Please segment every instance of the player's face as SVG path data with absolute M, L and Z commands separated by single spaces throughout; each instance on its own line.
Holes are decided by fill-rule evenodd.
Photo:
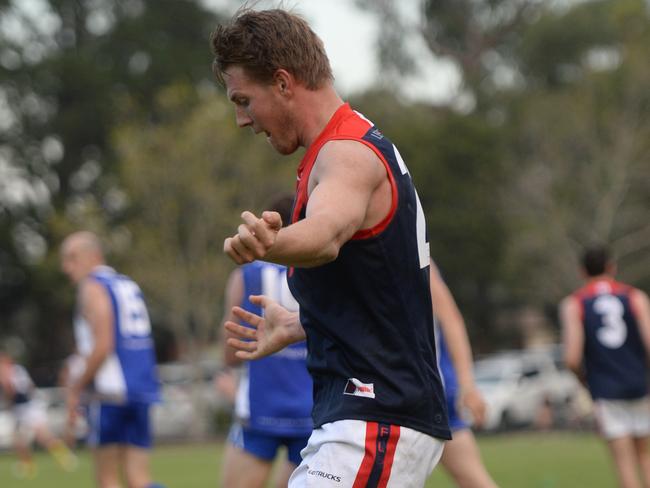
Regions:
M 77 283 L 83 279 L 87 273 L 88 264 L 85 259 L 84 253 L 78 247 L 71 245 L 64 246 L 61 252 L 61 269 L 69 278 L 73 283 Z
M 300 146 L 286 99 L 282 96 L 279 85 L 260 83 L 250 78 L 241 66 L 231 66 L 225 71 L 224 76 L 228 97 L 235 104 L 236 122 L 239 127 L 250 127 L 256 135 L 262 131 L 266 134 L 268 142 L 281 154 L 291 154 Z

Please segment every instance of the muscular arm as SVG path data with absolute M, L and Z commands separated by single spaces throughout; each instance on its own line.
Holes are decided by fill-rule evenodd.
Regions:
M 238 264 L 260 259 L 290 266 L 309 267 L 318 266 L 335 260 L 341 247 L 359 230 L 376 224 L 387 214 L 390 207 L 390 188 L 385 168 L 375 153 L 360 142 L 343 140 L 329 142 L 321 150 L 310 175 L 309 188 L 309 198 L 306 209 L 306 218 L 280 230 L 277 222 L 269 223 L 264 214 L 262 220 L 247 212 L 241 215 L 245 222 L 240 226 L 237 235 L 225 240 L 224 249 Z M 376 191 L 385 191 L 387 198 L 383 205 L 373 205 L 373 196 Z
M 649 361 L 650 359 L 650 301 L 648 298 L 647 294 L 640 290 L 636 289 L 632 292 L 631 297 L 632 305 L 635 311 L 637 322 L 642 340 L 646 351 L 646 355 Z
M 583 325 L 580 318 L 579 305 L 577 301 L 573 296 L 568 296 L 561 302 L 559 311 L 561 324 L 563 333 L 564 353 L 564 360 L 567 367 L 577 375 L 579 379 L 583 380 L 582 362 L 583 358 L 584 336 Z
M 235 337 L 232 333 L 225 329 L 225 323 L 229 321 L 234 322 L 238 321 L 232 310 L 236 306 L 241 304 L 244 296 L 244 289 L 243 274 L 242 270 L 237 268 L 230 275 L 226 287 L 224 309 L 224 314 L 222 322 L 222 330 L 224 330 L 224 361 L 227 366 L 232 367 L 239 365 L 242 361 L 236 356 L 236 350 L 232 346 L 228 345 L 228 339 Z
M 80 289 L 81 312 L 92 330 L 94 343 L 92 352 L 86 359 L 85 369 L 83 373 L 73 386 L 75 390 L 80 391 L 93 380 L 98 370 L 114 348 L 114 318 L 110 298 L 106 290 L 101 284 L 94 281 L 86 281 Z

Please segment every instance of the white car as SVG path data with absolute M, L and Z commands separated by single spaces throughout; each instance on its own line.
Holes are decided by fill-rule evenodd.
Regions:
M 475 362 L 475 376 L 477 385 L 487 402 L 487 414 L 483 429 L 490 430 L 532 425 L 540 416 L 543 409 L 555 409 L 569 405 L 573 397 L 580 392 L 581 387 L 572 373 L 562 368 L 558 358 L 557 347 L 546 349 L 502 352 Z

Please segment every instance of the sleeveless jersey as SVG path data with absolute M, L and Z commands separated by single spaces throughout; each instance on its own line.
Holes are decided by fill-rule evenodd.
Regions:
M 99 266 L 87 278 L 98 282 L 106 289 L 111 301 L 114 319 L 114 350 L 107 358 L 96 373 L 93 387 L 99 398 L 113 401 L 137 403 L 153 403 L 159 401 L 159 382 L 157 376 L 154 347 L 151 335 L 151 327 L 148 313 L 141 290 L 136 283 L 127 277 L 106 266 Z M 74 324 L 78 353 L 85 358 L 91 354 L 94 344 L 92 330 L 81 314 L 77 313 Z
M 631 287 L 610 279 L 597 279 L 575 292 L 574 296 L 580 305 L 585 338 L 584 355 L 587 382 L 593 398 L 616 399 L 633 399 L 645 396 L 648 392 L 648 377 L 647 356 L 640 335 L 630 297 Z
M 294 223 L 304 218 L 308 197 L 308 180 L 319 151 L 330 140 L 355 140 L 373 150 L 385 167 L 392 188 L 392 204 L 388 215 L 375 227 L 360 231 L 341 247 L 337 259 L 324 265 L 311 268 L 292 268 L 289 272 L 290 288 L 300 305 L 300 321 L 306 331 L 309 352 L 308 367 L 314 382 L 314 420 L 316 427 L 337 420 L 354 419 L 400 425 L 440 438 L 450 439 L 444 394 L 436 362 L 434 330 L 429 283 L 429 251 L 424 214 L 406 166 L 397 149 L 373 124 L 345 104 L 336 112 L 322 133 L 308 149 L 298 169 L 298 184 L 292 219 Z
M 257 360 L 246 362 L 244 373 L 238 389 L 235 408 L 236 415 L 247 428 L 266 434 L 288 436 L 305 436 L 310 434 L 313 428 L 311 416 L 312 404 L 312 381 L 306 366 L 307 349 L 304 341 L 289 346 L 273 355 Z M 244 287 L 244 297 L 241 307 L 250 312 L 261 315 L 262 311 L 260 307 L 251 303 L 248 298 L 251 295 L 267 295 L 291 311 L 298 311 L 298 305 L 288 289 L 285 266 L 257 261 L 242 267 Z

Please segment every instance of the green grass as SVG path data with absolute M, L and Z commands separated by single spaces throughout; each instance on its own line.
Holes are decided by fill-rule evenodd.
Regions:
M 591 434 L 552 433 L 523 433 L 519 434 L 480 437 L 479 442 L 484 461 L 495 479 L 502 488 L 570 488 L 583 487 L 596 488 L 617 486 L 606 449 L 602 442 Z M 223 451 L 222 443 L 216 441 L 212 443 L 189 445 L 159 446 L 155 449 L 152 460 L 152 468 L 156 479 L 168 488 L 197 488 L 218 487 L 220 464 Z M 93 486 L 89 453 L 82 449 L 80 469 L 71 474 L 62 472 L 46 453 L 37 453 L 38 475 L 34 480 L 18 480 L 12 476 L 11 470 L 14 460 L 10 453 L 0 453 L 0 488 L 88 488 Z M 454 486 L 439 466 L 427 484 L 427 488 L 442 488 Z
M 515 434 L 478 437 L 483 460 L 494 479 L 503 488 L 609 488 L 618 486 L 605 444 L 598 438 L 591 434 L 563 433 L 519 433 Z M 439 465 L 427 484 L 427 488 L 445 488 L 454 486 Z

